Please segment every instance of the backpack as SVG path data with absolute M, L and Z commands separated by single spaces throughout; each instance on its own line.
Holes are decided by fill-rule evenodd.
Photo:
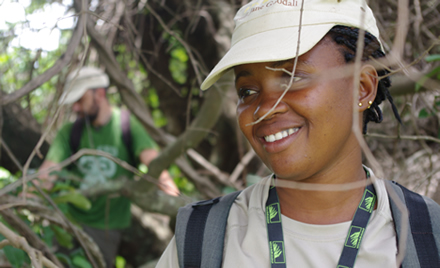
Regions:
M 240 191 L 239 191 L 210 200 L 192 203 L 178 210 L 175 237 L 179 263 L 181 268 L 194 268 L 198 267 L 209 268 L 220 268 L 222 264 L 224 239 L 229 211 Z M 434 234 L 440 235 L 440 226 L 432 225 L 431 217 L 436 217 L 436 222 L 440 222 L 440 208 L 435 202 L 409 190 L 396 182 L 386 181 L 387 192 L 393 191 L 406 206 L 409 214 L 409 218 L 402 218 L 402 214 L 395 202 L 389 197 L 390 204 L 395 226 L 397 241 L 401 238 L 401 228 L 405 220 L 410 228 L 406 240 L 406 251 L 401 267 L 406 268 L 420 267 L 425 268 L 439 268 L 440 264 L 438 246 Z
M 132 146 L 132 139 L 130 125 L 130 112 L 127 110 L 121 110 L 121 124 L 122 138 L 123 142 L 127 149 L 130 160 L 130 164 L 137 165 L 134 154 Z M 77 118 L 72 127 L 70 135 L 69 144 L 71 151 L 72 155 L 76 153 L 79 149 L 81 139 L 83 130 L 86 122 L 85 122 L 84 118 Z

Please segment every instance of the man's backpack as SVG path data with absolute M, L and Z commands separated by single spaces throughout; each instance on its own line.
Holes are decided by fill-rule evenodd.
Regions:
M 206 201 L 202 201 L 180 208 L 177 217 L 175 237 L 179 263 L 180 268 L 220 268 L 222 264 L 224 240 L 229 211 L 240 191 L 225 196 Z M 406 205 L 410 218 L 402 218 L 402 213 L 393 199 L 389 198 L 396 231 L 397 239 L 402 238 L 402 225 L 406 222 L 409 229 L 406 241 L 406 250 L 404 259 L 401 267 L 406 268 L 420 267 L 425 268 L 439 268 L 440 264 L 438 247 L 440 242 L 435 239 L 431 220 L 431 216 L 438 216 L 440 209 L 434 201 L 426 199 L 419 195 L 394 182 L 387 181 L 387 191 L 394 191 L 402 202 Z M 434 226 L 435 234 L 440 235 L 440 226 Z
M 121 110 L 121 126 L 122 138 L 123 142 L 127 149 L 130 161 L 130 164 L 135 165 L 136 163 L 134 154 L 132 146 L 132 139 L 130 127 L 130 112 L 127 110 Z M 70 147 L 72 155 L 76 153 L 79 149 L 81 139 L 83 130 L 86 122 L 85 122 L 84 118 L 78 118 L 74 123 L 71 130 L 69 142 Z

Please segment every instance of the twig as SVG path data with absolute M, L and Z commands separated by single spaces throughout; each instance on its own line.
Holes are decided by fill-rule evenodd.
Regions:
M 404 51 L 405 42 L 408 31 L 408 27 L 409 5 L 409 0 L 398 0 L 398 9 L 397 24 L 396 33 L 393 44 L 392 49 L 390 53 L 398 62 L 402 62 L 401 61 Z
M 231 180 L 228 180 L 228 175 L 224 174 L 220 169 L 213 165 L 193 149 L 188 149 L 186 152 L 191 158 L 201 165 L 212 174 L 213 174 L 216 179 L 221 183 L 227 186 L 231 186 L 239 190 L 243 189 L 244 188 L 240 185 Z
M 17 235 L 3 224 L 0 221 L 0 232 L 6 238 L 10 245 L 16 248 L 24 250 L 29 256 L 31 260 L 33 267 L 38 268 L 46 267 L 51 268 L 60 268 L 51 261 L 42 255 L 37 253 L 38 251 L 33 248 L 27 243 L 26 239 Z M 2 241 L 2 245 L 6 245 L 7 242 Z M 43 266 L 39 264 L 42 262 Z
M 361 131 L 359 127 L 359 106 L 358 106 L 361 70 L 364 45 L 365 30 L 363 30 L 363 25 L 365 22 L 365 12 L 361 12 L 360 24 L 356 49 L 356 54 L 354 66 L 353 85 L 353 95 L 352 130 L 361 148 L 362 152 L 364 152 L 366 158 L 372 166 L 372 169 L 375 170 L 379 177 L 383 177 L 384 172 L 376 159 L 369 148 L 362 135 Z M 363 2 L 363 9 L 366 10 L 366 2 Z
M 6 246 L 10 246 L 12 244 L 8 241 L 10 240 L 5 240 L 7 239 L 0 241 L 0 249 L 2 249 Z
M 201 76 L 199 70 L 197 66 L 197 62 L 194 57 L 191 49 L 187 43 L 183 40 L 181 39 L 179 35 L 176 34 L 168 28 L 162 19 L 151 7 L 148 3 L 146 3 L 146 7 L 151 13 L 158 21 L 166 32 L 176 38 L 176 40 L 180 42 L 187 52 L 188 55 L 190 59 L 199 84 L 199 86 L 202 82 Z
M 255 153 L 253 149 L 250 149 L 240 161 L 237 165 L 235 169 L 233 171 L 230 176 L 230 179 L 231 183 L 235 183 L 240 175 L 243 171 L 244 169 L 255 156 L 256 156 Z
M 51 123 L 49 125 L 48 129 L 43 133 L 34 149 L 28 158 L 23 168 L 23 173 L 25 177 L 32 160 L 39 149 L 43 143 L 52 126 L 56 120 L 60 111 L 60 108 L 58 108 Z M 66 50 L 66 55 L 74 52 L 75 48 L 79 45 L 82 33 L 85 33 L 84 29 L 87 19 L 87 18 L 83 13 L 78 19 L 77 25 L 74 32 L 75 40 L 71 40 L 75 46 L 68 46 L 68 50 L 71 49 L 68 54 Z M 53 67 L 49 69 L 46 73 L 52 70 L 59 72 L 59 69 L 55 69 L 56 65 L 57 67 L 58 60 Z M 27 185 L 23 182 L 23 192 L 26 193 L 26 189 Z M 66 64 L 71 60 L 72 55 L 70 55 Z M 24 198 L 25 198 L 26 194 L 23 194 Z M 63 67 L 65 66 L 60 66 L 60 68 Z
M 423 19 L 421 9 L 420 0 L 414 0 L 414 5 L 416 13 L 416 18 L 414 22 L 414 30 L 416 34 L 416 38 L 419 38 L 420 36 L 420 26 L 423 21 Z
M 51 261 L 55 263 L 59 267 L 63 267 L 63 265 L 51 251 L 49 247 L 35 234 L 33 230 L 31 230 L 29 226 L 22 221 L 13 211 L 9 210 L 0 211 L 0 213 L 3 219 L 21 235 L 35 248 L 40 251 L 47 255 Z
M 60 72 L 68 63 L 70 63 L 75 51 L 79 44 L 81 40 L 81 36 L 83 35 L 83 27 L 84 20 L 81 18 L 85 15 L 81 15 L 78 20 L 78 24 L 73 33 L 68 46 L 64 54 L 56 61 L 54 65 L 45 72 L 39 76 L 35 78 L 30 81 L 20 89 L 14 92 L 2 97 L 1 101 L 3 105 L 13 102 L 28 94 L 32 91 L 39 87 L 44 83 Z
M 280 179 L 274 180 L 273 184 L 278 187 L 290 188 L 295 189 L 309 191 L 328 191 L 332 192 L 345 191 L 361 188 L 373 183 L 373 180 L 375 180 L 378 178 L 375 176 L 371 176 L 371 178 L 354 182 L 338 184 L 306 183 L 297 181 L 279 180 Z
M 401 225 L 400 234 L 398 244 L 398 253 L 396 257 L 396 261 L 397 265 L 396 267 L 400 267 L 406 254 L 407 236 L 409 232 L 409 227 L 407 219 L 409 218 L 409 215 L 407 207 L 399 197 L 396 192 L 391 186 L 386 183 L 385 184 L 388 194 L 392 200 L 393 200 L 401 214 L 401 220 L 400 218 Z
M 394 139 L 420 141 L 427 140 L 425 141 L 430 141 L 438 143 L 440 143 L 440 139 L 435 138 L 430 136 L 425 136 L 421 135 L 413 136 L 402 135 L 398 136 L 387 135 L 375 133 L 368 133 L 370 134 L 365 134 L 366 137 L 380 138 L 387 139 Z
M 294 61 L 294 65 L 291 74 L 290 80 L 288 85 L 283 85 L 286 87 L 285 89 L 274 105 L 273 105 L 269 111 L 268 111 L 262 116 L 255 121 L 251 123 L 246 125 L 247 126 L 255 125 L 259 123 L 266 118 L 269 114 L 273 112 L 273 111 L 278 105 L 284 97 L 287 92 L 288 92 L 294 81 L 294 77 L 297 65 L 299 55 L 300 41 L 302 26 L 302 19 L 304 8 L 303 10 L 305 0 L 303 0 L 301 3 L 300 16 L 299 21 L 298 34 L 298 38 L 296 50 L 296 53 Z
M 21 170 L 24 168 L 22 166 L 13 153 L 10 149 L 6 142 L 5 142 L 1 136 L 0 137 L 0 143 L 3 147 L 6 152 L 15 165 Z

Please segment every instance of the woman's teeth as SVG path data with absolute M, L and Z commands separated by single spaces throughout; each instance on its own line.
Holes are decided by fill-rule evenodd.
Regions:
M 300 129 L 298 128 L 291 128 L 286 130 L 278 132 L 279 133 L 269 135 L 264 137 L 265 141 L 268 142 L 272 142 L 283 139 L 284 138 L 295 133 Z

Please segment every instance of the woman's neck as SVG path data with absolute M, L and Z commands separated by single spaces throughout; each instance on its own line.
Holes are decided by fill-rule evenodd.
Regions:
M 364 187 L 345 191 L 315 191 L 294 189 L 285 187 L 277 187 L 277 192 L 280 202 L 282 214 L 295 220 L 311 224 L 334 224 L 349 221 L 352 219 L 355 212 L 363 195 Z M 345 171 L 345 179 L 341 177 L 327 178 L 319 183 L 332 184 L 338 184 L 354 182 L 366 179 L 366 175 L 361 165 L 361 168 L 350 172 Z M 337 174 L 334 174 L 327 177 L 332 177 Z

